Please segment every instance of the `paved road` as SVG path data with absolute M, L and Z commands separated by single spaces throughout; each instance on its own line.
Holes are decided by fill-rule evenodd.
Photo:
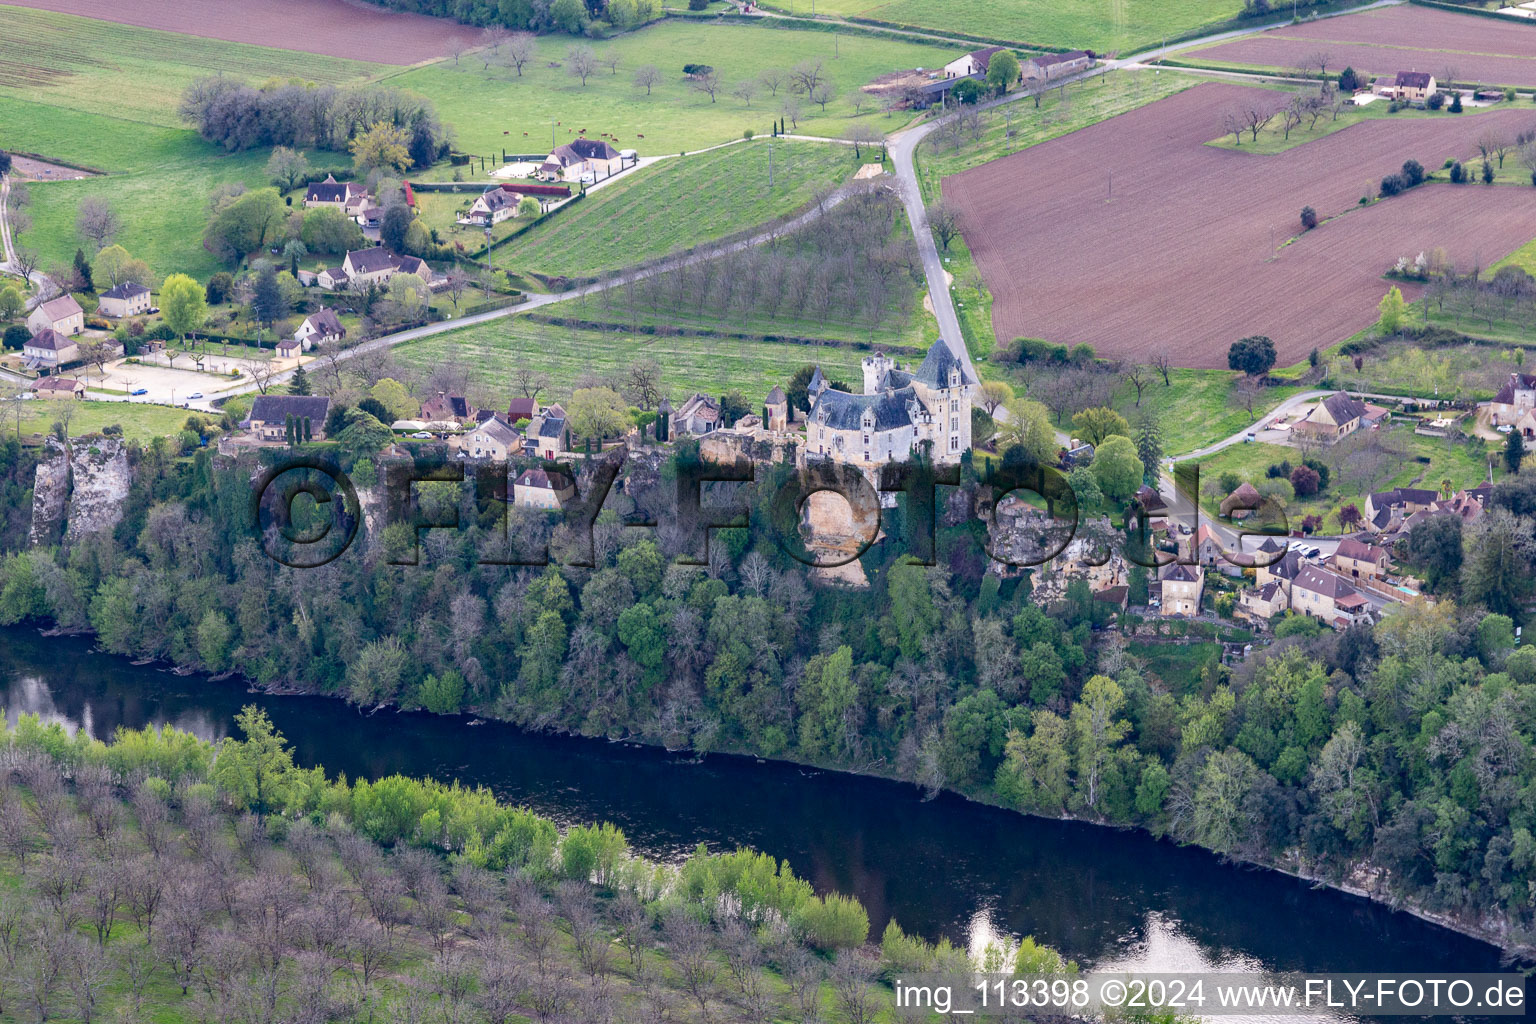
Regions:
M 20 271 L 15 265 L 14 251 L 6 209 L 11 187 L 11 175 L 0 176 L 0 274 L 9 274 L 20 276 Z M 31 276 L 37 286 L 35 294 L 26 301 L 28 311 L 58 291 L 58 287 L 50 278 L 35 269 Z

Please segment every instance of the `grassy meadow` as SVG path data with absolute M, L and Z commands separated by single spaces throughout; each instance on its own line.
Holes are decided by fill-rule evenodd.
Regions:
M 810 346 L 790 343 L 636 333 L 622 327 L 607 331 L 558 327 L 518 316 L 448 332 L 394 347 L 393 357 L 402 364 L 423 369 L 445 364 L 463 366 L 474 384 L 499 400 L 511 398 L 510 370 L 520 365 L 533 365 L 550 375 L 554 395 L 564 398 L 582 375 L 617 376 L 636 359 L 653 359 L 661 366 L 663 384 L 675 405 L 696 390 L 717 394 L 737 388 L 754 403 L 805 363 L 820 361 L 830 376 L 857 380 L 863 351 L 852 347 Z M 582 311 L 571 304 L 559 304 L 540 311 L 549 315 L 582 316 Z
M 854 159 L 853 148 L 839 144 L 757 140 L 635 169 L 493 252 L 494 264 L 552 276 L 584 276 L 628 266 L 723 237 L 792 212 L 814 198 L 817 193 L 849 179 L 862 161 Z M 768 186 L 769 146 L 773 158 L 773 187 Z
M 1241 0 L 888 0 L 771 0 L 767 5 L 798 14 L 814 13 L 862 17 L 944 31 L 955 31 L 1027 44 L 1095 49 L 1099 52 L 1128 51 L 1231 18 L 1242 10 Z
M 69 433 L 73 437 L 96 432 L 109 425 L 120 425 L 126 438 L 142 443 L 154 437 L 179 434 L 191 414 L 187 410 L 159 405 L 88 400 L 37 399 L 20 404 L 19 436 L 24 439 L 34 434 L 47 434 L 66 406 L 71 410 Z M 0 415 L 0 436 L 18 436 L 18 424 L 13 412 L 16 406 L 8 406 Z
M 740 138 L 746 128 L 767 135 L 790 93 L 786 84 L 774 96 L 765 88 L 749 102 L 732 94 L 735 87 L 770 68 L 789 69 L 802 61 L 820 58 L 839 95 L 825 109 L 801 96 L 797 133 L 838 138 L 860 119 L 887 133 L 901 126 L 903 119 L 881 113 L 875 99 L 865 99 L 861 113 L 854 108 L 861 87 L 883 73 L 904 69 L 941 66 L 958 55 L 954 47 L 931 46 L 863 36 L 752 25 L 668 20 L 608 41 L 583 41 L 564 36 L 540 36 L 537 57 L 524 66 L 521 76 L 497 56 L 470 54 L 390 76 L 386 82 L 431 97 L 443 119 L 455 127 L 458 148 L 474 154 L 547 153 L 551 144 L 568 142 L 584 127 L 593 139 L 608 133 L 620 148 L 634 148 L 644 155 L 660 155 L 700 149 Z M 573 45 L 589 45 L 600 59 L 610 55 L 619 61 L 613 72 L 601 65 L 585 84 L 570 74 L 566 54 Z M 722 82 L 714 100 L 692 87 L 681 71 L 689 62 L 713 65 Z M 653 64 L 662 74 L 650 93 L 633 83 L 637 68 Z

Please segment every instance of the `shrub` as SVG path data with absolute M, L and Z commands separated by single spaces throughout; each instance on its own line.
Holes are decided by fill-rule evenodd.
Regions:
M 21 349 L 31 337 L 31 332 L 23 325 L 11 325 L 5 328 L 3 339 L 3 347 L 7 349 Z
M 1316 494 L 1319 489 L 1320 477 L 1318 473 L 1310 467 L 1304 465 L 1293 468 L 1289 477 L 1294 493 L 1299 497 L 1308 497 Z
M 1465 183 L 1467 179 L 1465 168 L 1459 161 L 1454 161 L 1450 168 L 1450 182 L 1458 184 Z
M 824 950 L 858 948 L 868 939 L 869 925 L 867 913 L 859 902 L 833 892 L 824 899 L 813 897 L 805 901 L 791 916 L 791 928 L 808 943 Z
M 1400 172 L 1383 177 L 1380 186 L 1380 197 L 1385 198 L 1397 195 L 1408 187 L 1407 181 Z
M 1318 223 L 1318 217 L 1314 208 L 1308 205 L 1303 207 L 1300 214 L 1301 222 L 1305 230 L 1310 230 L 1316 227 Z
M 1445 97 L 1443 93 L 1437 92 L 1426 98 L 1426 107 L 1431 110 L 1439 110 L 1445 105 Z
M 1461 94 L 1457 92 L 1453 94 L 1448 110 L 1452 113 L 1461 113 L 1463 109 Z
M 1492 184 L 1495 177 L 1495 172 L 1491 163 L 1487 161 L 1483 161 L 1481 169 L 1481 175 L 1482 179 L 1485 184 Z
M 1347 67 L 1338 75 L 1338 86 L 1340 91 L 1355 91 L 1362 87 L 1362 83 L 1360 77 L 1352 67 Z
M 1425 171 L 1422 165 L 1417 160 L 1409 159 L 1402 166 L 1401 176 L 1406 180 L 1408 187 L 1413 187 L 1422 183 L 1425 177 Z

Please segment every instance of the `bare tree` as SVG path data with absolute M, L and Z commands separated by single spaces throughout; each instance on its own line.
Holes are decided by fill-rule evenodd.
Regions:
M 1236 145 L 1241 145 L 1241 135 L 1244 128 L 1244 121 L 1241 109 L 1237 107 L 1231 107 L 1223 112 L 1221 120 L 1222 131 L 1233 134 Z
M 446 47 L 447 51 L 453 58 L 456 66 L 458 65 L 460 57 L 467 51 L 468 45 L 466 41 L 458 36 L 454 36 L 448 40 Z
M 943 199 L 929 207 L 928 212 L 929 225 L 942 250 L 947 250 L 949 244 L 960 232 L 960 218 L 956 208 Z
M 763 86 L 769 90 L 771 95 L 776 97 L 778 89 L 784 84 L 788 77 L 788 73 L 783 69 L 775 67 L 770 67 L 760 72 L 758 77 Z
M 493 55 L 499 54 L 500 48 L 510 39 L 512 34 L 510 30 L 504 26 L 498 25 L 492 25 L 484 29 L 482 33 L 483 42 Z
M 801 114 L 801 107 L 794 97 L 790 96 L 785 98 L 780 107 L 781 114 L 788 120 L 792 130 L 798 128 L 798 118 Z
M 690 86 L 696 91 L 706 93 L 710 98 L 712 103 L 716 101 L 716 95 L 722 85 L 719 73 L 712 68 L 703 68 L 690 77 Z
M 95 250 L 99 251 L 117 234 L 121 226 L 120 220 L 114 209 L 104 200 L 99 197 L 91 196 L 84 199 L 80 202 L 77 213 L 76 224 L 78 233 L 91 242 Z
M 1166 350 L 1161 350 L 1153 354 L 1151 362 L 1152 366 L 1162 378 L 1165 386 L 1171 386 L 1170 374 L 1171 362 L 1170 357 Z
M 32 278 L 40 262 L 40 258 L 36 251 L 14 244 L 12 265 L 28 287 L 32 285 Z M 13 219 L 12 224 L 13 233 L 17 229 Z
M 1333 61 L 1333 56 L 1329 50 L 1318 50 L 1310 53 L 1302 59 L 1302 65 L 1308 69 L 1317 68 L 1320 75 L 1326 80 L 1327 68 Z
M 598 57 L 598 63 L 609 69 L 611 75 L 616 76 L 617 68 L 621 61 L 622 57 L 616 50 L 608 50 Z
M 707 1001 L 714 987 L 717 975 L 717 968 L 712 956 L 712 945 L 709 927 L 679 907 L 670 912 L 663 924 L 663 929 L 678 977 L 682 985 L 698 1003 L 702 1014 L 707 1010 Z
M 514 68 L 518 76 L 522 76 L 524 66 L 537 54 L 537 38 L 534 34 L 527 32 L 516 32 L 505 43 L 507 63 Z
M 549 377 L 544 373 L 526 364 L 521 364 L 513 368 L 511 374 L 512 384 L 524 398 L 537 399 L 540 392 L 547 389 L 550 385 Z
M 662 371 L 659 363 L 653 359 L 645 358 L 632 363 L 627 369 L 623 383 L 623 391 L 639 404 L 642 410 L 648 410 L 660 400 L 662 393 L 661 375 Z
M 789 74 L 789 80 L 792 90 L 797 93 L 809 96 L 816 87 L 825 77 L 825 71 L 823 63 L 820 59 L 809 59 L 799 63 Z
M 1126 382 L 1134 386 L 1137 395 L 1135 405 L 1139 407 L 1144 389 L 1150 382 L 1150 368 L 1140 364 L 1131 364 L 1121 372 Z
M 644 88 L 648 96 L 651 94 L 653 87 L 662 81 L 662 73 L 655 65 L 647 64 L 636 69 L 633 79 L 634 84 L 636 88 Z
M 745 106 L 750 108 L 751 102 L 759 93 L 761 83 L 755 79 L 743 79 L 734 86 L 731 91 L 732 95 L 742 100 Z
M 871 983 L 873 972 L 857 951 L 845 951 L 840 953 L 831 971 L 831 979 L 837 1005 L 848 1024 L 870 1024 L 874 1021 L 878 1006 Z
M 1272 122 L 1280 110 L 1271 102 L 1255 98 L 1245 103 L 1241 110 L 1241 118 L 1244 129 L 1250 132 L 1252 141 L 1256 142 L 1258 134 Z
M 566 65 L 567 73 L 574 77 L 578 77 L 584 88 L 588 79 L 595 71 L 597 66 L 597 58 L 592 48 L 583 44 L 575 44 L 568 49 L 566 55 Z
M 824 113 L 828 103 L 836 99 L 837 91 L 831 80 L 822 80 L 810 91 L 809 98 L 814 102 L 818 103 Z
M 1295 94 L 1286 104 L 1280 113 L 1284 137 L 1288 141 L 1290 131 L 1301 123 L 1304 118 L 1304 110 L 1307 99 L 1299 94 Z
M 878 130 L 867 124 L 859 123 L 852 126 L 848 133 L 848 140 L 853 143 L 855 159 L 862 159 L 862 149 L 866 147 L 873 149 L 877 145 L 883 144 L 884 136 Z

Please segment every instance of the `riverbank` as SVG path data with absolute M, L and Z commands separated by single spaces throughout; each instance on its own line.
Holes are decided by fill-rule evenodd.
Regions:
M 293 686 L 254 687 L 247 680 L 240 687 L 273 696 L 273 710 L 292 705 L 295 720 L 314 721 L 315 735 L 306 736 L 297 721 L 285 726 L 319 753 L 314 756 L 356 776 L 405 771 L 501 783 L 513 797 L 533 801 L 582 795 L 573 816 L 587 820 L 630 814 L 622 823 L 632 838 L 648 835 L 640 819 L 654 811 L 711 826 L 701 838 L 725 846 L 745 840 L 762 848 L 772 834 L 780 857 L 790 857 L 820 886 L 856 891 L 881 914 L 898 916 L 904 927 L 922 926 L 930 936 L 966 928 L 972 897 L 1001 908 L 997 925 L 1062 945 L 1064 936 L 1081 927 L 1082 906 L 1054 907 L 1044 921 L 1059 920 L 1058 930 L 1041 936 L 1041 907 L 1010 907 L 994 902 L 1008 897 L 1037 871 L 1042 880 L 1063 887 L 1063 899 L 1080 890 L 1103 890 L 1108 877 L 1131 889 L 1123 903 L 1146 907 L 1169 906 L 1173 920 L 1200 920 L 1209 903 L 1252 902 L 1255 886 L 1274 904 L 1266 918 L 1297 917 L 1289 887 L 1299 882 L 1340 895 L 1333 900 L 1349 900 L 1380 909 L 1385 918 L 1341 902 L 1326 914 L 1332 920 L 1358 920 L 1367 933 L 1383 933 L 1392 914 L 1402 909 L 1415 920 L 1523 956 L 1526 947 L 1505 941 L 1505 936 L 1404 904 L 1352 880 L 1329 881 L 1292 864 L 1266 864 L 1240 858 L 1225 858 L 1242 870 L 1224 881 L 1204 847 L 1170 842 L 1145 828 L 1015 811 L 988 794 L 967 794 L 952 789 L 921 805 L 915 794 L 905 812 L 877 787 L 865 792 L 841 782 L 833 794 L 786 794 L 785 777 L 812 777 L 818 772 L 910 792 L 913 783 L 888 772 L 786 758 L 763 758 L 751 751 L 711 748 L 720 757 L 695 766 L 693 757 L 666 758 L 664 746 L 641 737 L 624 737 L 625 742 L 591 745 L 592 738 L 557 731 L 532 732 L 479 710 L 490 728 L 467 732 L 464 717 L 409 712 L 410 728 L 402 732 L 396 715 L 368 715 L 360 720 L 332 695 Z M 1098 924 L 1106 939 L 1145 926 L 1119 909 Z M 928 908 L 928 918 L 908 908 L 903 900 L 931 901 L 946 876 L 961 892 L 948 894 L 949 904 Z M 838 820 L 851 834 L 836 851 L 820 851 L 826 820 Z M 81 712 L 111 730 L 100 694 L 80 694 Z M 948 846 L 943 862 L 929 863 L 911 859 L 910 843 Z M 649 838 L 657 854 L 683 855 L 689 848 L 653 828 Z M 1224 923 L 1203 923 L 1203 933 L 1235 926 L 1224 947 L 1256 941 L 1244 928 Z M 342 760 L 334 752 L 344 742 L 358 745 L 362 762 Z M 688 804 L 656 796 L 657 789 L 688 789 Z M 656 763 L 647 758 L 638 766 L 624 751 L 633 747 L 656 752 Z M 938 823 L 926 830 L 914 825 L 915 805 Z M 1059 827 L 1014 829 L 1007 820 L 1058 823 Z M 183 694 L 188 677 L 172 677 L 167 667 L 153 676 L 179 679 L 176 692 Z M 550 770 L 544 761 L 578 761 L 589 762 Z M 345 724 L 346 739 L 335 734 L 335 723 L 317 722 L 332 717 Z M 796 832 L 797 817 L 805 817 L 814 834 Z M 1363 935 L 1340 945 L 1370 949 Z M 1172 891 L 1163 875 L 1187 875 Z M 1251 867 L 1263 867 L 1274 881 L 1259 881 Z M 1425 937 L 1411 945 L 1456 946 Z M 1212 885 L 1231 887 L 1223 897 L 1212 900 Z M 200 708 L 186 719 L 207 722 L 207 712 Z M 131 698 L 136 714 L 143 714 L 137 691 Z M 778 770 L 763 781 L 764 761 Z M 206 688 L 210 695 L 227 690 L 228 684 Z M 335 704 L 338 715 L 314 711 Z M 743 812 L 741 801 L 763 805 Z M 528 749 L 503 752 L 510 742 Z M 1157 874 L 1155 882 L 1131 875 Z M 328 697 L 322 705 L 306 705 L 319 697 Z M 1389 959 L 1358 964 L 1379 967 Z M 843 864 L 829 875 L 827 863 Z M 996 893 L 984 898 L 978 886 Z M 861 806 L 856 816 L 846 804 Z M 1262 958 L 1278 961 L 1278 951 Z M 471 755 L 470 749 L 497 752 Z

